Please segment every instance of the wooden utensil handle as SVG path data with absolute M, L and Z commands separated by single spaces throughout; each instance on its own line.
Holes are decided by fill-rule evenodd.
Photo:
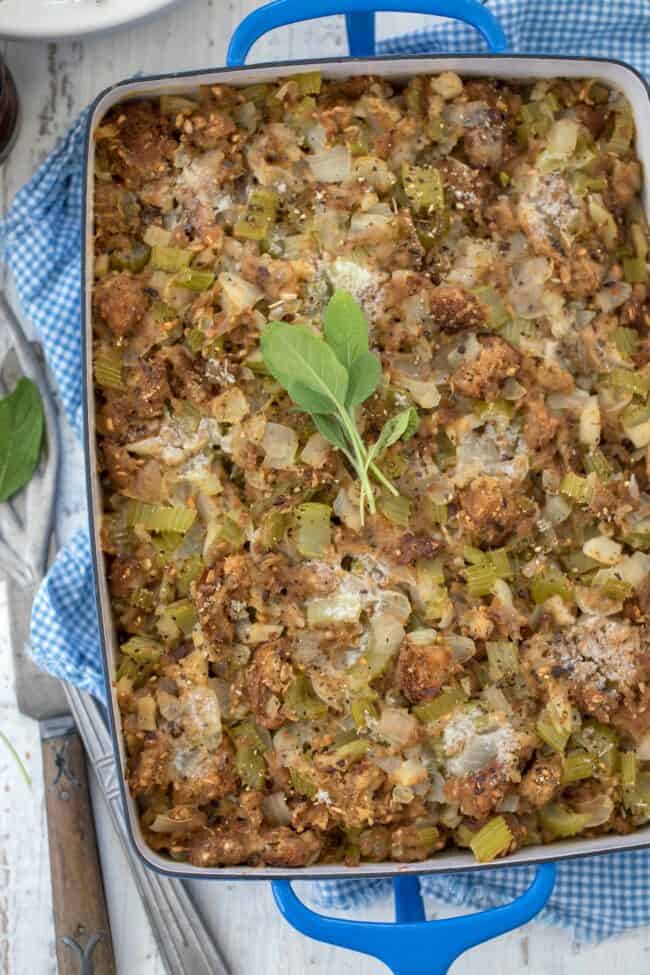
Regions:
M 57 957 L 59 975 L 114 975 L 115 969 L 109 923 L 99 862 L 93 816 L 88 788 L 85 758 L 80 737 L 74 729 L 67 733 L 43 739 L 42 745 Z

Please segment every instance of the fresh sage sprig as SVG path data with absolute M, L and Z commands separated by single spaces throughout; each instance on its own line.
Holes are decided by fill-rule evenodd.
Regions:
M 366 502 L 370 513 L 377 511 L 370 475 L 395 496 L 399 493 L 377 466 L 376 462 L 384 451 L 401 438 L 407 438 L 414 433 L 419 422 L 417 412 L 413 407 L 407 408 L 386 422 L 376 442 L 369 447 L 365 445 L 357 427 L 355 409 L 371 396 L 381 382 L 381 362 L 369 348 L 368 327 L 363 311 L 351 295 L 343 291 L 336 291 L 329 302 L 324 317 L 322 337 L 306 326 L 273 321 L 263 329 L 261 337 L 261 352 L 268 371 L 285 389 L 296 406 L 310 415 L 318 431 L 342 452 L 356 473 L 360 483 L 360 517 L 363 525 Z

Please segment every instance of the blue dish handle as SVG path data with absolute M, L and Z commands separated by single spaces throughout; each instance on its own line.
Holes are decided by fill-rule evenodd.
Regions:
M 507 40 L 499 22 L 492 13 L 477 0 L 310 0 L 273 0 L 250 13 L 239 25 L 232 36 L 227 55 L 227 65 L 231 67 L 243 65 L 252 45 L 267 32 L 278 27 L 302 21 L 338 14 L 345 14 L 351 57 L 369 57 L 375 55 L 375 11 L 386 11 L 431 14 L 460 20 L 476 28 L 482 34 L 493 54 L 507 50 Z
M 417 876 L 393 878 L 397 923 L 362 922 L 329 918 L 311 911 L 296 896 L 289 881 L 275 881 L 272 885 L 275 900 L 285 919 L 300 932 L 317 940 L 347 948 L 373 956 L 386 964 L 395 975 L 445 975 L 456 958 L 470 948 L 513 929 L 532 919 L 544 906 L 552 893 L 556 872 L 556 864 L 548 863 L 538 866 L 534 881 L 525 893 L 509 904 L 474 914 L 426 922 Z

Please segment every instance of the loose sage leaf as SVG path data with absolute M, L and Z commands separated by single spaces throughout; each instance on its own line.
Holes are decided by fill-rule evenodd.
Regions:
M 328 412 L 333 412 L 345 402 L 348 385 L 348 374 L 332 350 L 323 339 L 315 335 L 302 325 L 291 325 L 280 322 L 271 322 L 262 331 L 260 342 L 263 358 L 269 372 L 289 393 L 292 386 L 298 387 L 300 396 L 307 388 L 330 404 Z
M 413 407 L 409 407 L 389 419 L 384 425 L 377 440 L 369 452 L 369 456 L 371 460 L 378 458 L 383 452 L 402 438 L 413 424 L 413 412 L 417 416 L 417 411 L 414 411 Z
M 348 390 L 346 398 L 346 404 L 349 408 L 361 404 L 375 391 L 381 380 L 382 372 L 379 358 L 373 353 L 367 351 L 360 354 L 352 363 L 349 369 L 349 375 Z
M 335 291 L 326 308 L 324 319 L 324 332 L 327 343 L 332 348 L 342 365 L 349 370 L 356 359 L 364 353 L 368 352 L 369 347 L 367 322 L 360 306 L 349 293 L 341 290 Z
M 405 430 L 401 437 L 402 441 L 407 441 L 416 433 L 419 428 L 420 422 L 420 417 L 416 408 L 411 406 L 408 411 L 409 416 Z
M 12 393 L 0 400 L 0 502 L 5 501 L 18 491 L 31 479 L 38 462 L 43 437 L 44 419 L 41 397 L 37 386 L 31 379 L 21 378 L 17 383 Z
M 350 448 L 344 432 L 336 418 L 332 416 L 317 414 L 312 414 L 312 420 L 316 428 L 321 435 L 331 443 L 340 449 L 346 456 L 350 457 Z

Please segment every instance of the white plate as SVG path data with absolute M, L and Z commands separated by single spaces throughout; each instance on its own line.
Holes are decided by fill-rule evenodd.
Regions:
M 54 39 L 69 38 L 109 30 L 147 18 L 179 1 L 177 0 L 0 0 L 0 37 L 20 39 Z

